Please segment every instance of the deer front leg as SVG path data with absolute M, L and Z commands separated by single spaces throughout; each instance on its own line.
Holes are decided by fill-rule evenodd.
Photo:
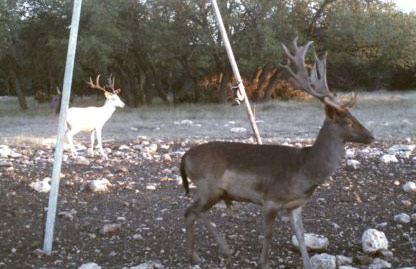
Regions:
M 303 261 L 304 269 L 310 269 L 312 268 L 307 250 L 304 239 L 304 230 L 302 220 L 302 214 L 301 216 L 302 208 L 300 207 L 290 211 L 290 215 L 291 223 L 296 235 L 299 245 Z
M 73 157 L 77 157 L 78 155 L 73 143 L 73 137 L 77 132 L 75 130 L 71 129 L 66 132 L 66 136 L 69 144 L 70 146 L 71 152 Z
M 91 142 L 90 155 L 93 156 L 94 156 L 94 147 L 95 135 L 95 131 L 94 129 L 91 133 Z
M 272 239 L 273 227 L 273 223 L 275 219 L 277 214 L 277 210 L 279 207 L 273 203 L 267 203 L 264 207 L 263 225 L 264 237 L 263 245 L 261 254 L 260 259 L 261 268 L 266 269 L 270 268 L 269 265 L 269 252 L 270 246 Z
M 102 145 L 102 130 L 101 128 L 97 128 L 96 131 L 97 137 L 97 141 L 101 155 L 106 159 L 108 159 L 106 154 L 104 152 Z

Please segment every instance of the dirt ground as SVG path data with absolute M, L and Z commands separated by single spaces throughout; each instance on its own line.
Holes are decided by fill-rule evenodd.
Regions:
M 195 265 L 186 257 L 183 214 L 196 191 L 191 188 L 191 197 L 186 197 L 178 175 L 178 164 L 183 153 L 193 145 L 217 139 L 251 142 L 250 131 L 243 108 L 215 105 L 186 105 L 171 107 L 161 105 L 116 111 L 112 119 L 103 129 L 104 144 L 110 160 L 88 157 L 85 149 L 80 148 L 80 155 L 86 157 L 85 163 L 68 157 L 63 163 L 53 253 L 49 256 L 36 252 L 43 244 L 44 221 L 49 194 L 35 192 L 28 184 L 50 176 L 53 163 L 52 145 L 55 138 L 56 119 L 46 105 L 37 105 L 31 101 L 31 112 L 20 112 L 15 109 L 15 100 L 4 98 L 0 100 L 0 145 L 7 145 L 16 153 L 11 157 L 0 159 L 0 268 L 76 268 L 85 263 L 94 262 L 105 268 L 128 268 L 151 260 L 159 262 L 167 268 L 190 268 Z M 377 142 L 369 146 L 347 145 L 362 166 L 357 170 L 348 169 L 344 160 L 335 175 L 326 183 L 318 188 L 304 210 L 304 223 L 306 231 L 327 236 L 330 243 L 326 253 L 353 257 L 353 267 L 369 268 L 361 248 L 361 235 L 367 228 L 376 228 L 386 234 L 393 257 L 383 257 L 395 267 L 416 266 L 416 223 L 400 224 L 394 221 L 394 215 L 404 212 L 410 215 L 416 212 L 416 198 L 402 189 L 404 183 L 416 180 L 416 151 L 394 163 L 386 164 L 380 161 L 380 153 L 386 153 L 389 147 L 396 144 L 415 144 L 416 93 L 391 94 L 383 92 L 363 95 L 353 113 L 377 136 Z M 212 237 L 201 225 L 197 225 L 199 254 L 206 260 L 199 268 L 257 268 L 262 239 L 262 210 L 258 206 L 242 203 L 235 206 L 232 213 L 228 212 L 223 204 L 219 204 L 210 211 L 209 218 L 226 237 L 234 251 L 233 258 L 222 258 Z M 313 142 L 323 120 L 323 108 L 318 102 L 301 101 L 297 102 L 276 102 L 255 106 L 260 132 L 266 143 L 288 143 L 295 146 L 307 145 Z M 291 232 L 286 212 L 280 212 L 275 225 L 271 255 L 271 268 L 302 268 L 300 255 L 290 242 Z M 96 193 L 88 189 L 88 183 L 92 180 L 107 178 L 111 183 L 107 191 Z M 121 228 L 113 233 L 104 235 L 99 232 L 104 224 L 121 224 Z M 77 137 L 77 143 L 88 145 L 88 134 Z M 244 133 L 231 133 L 230 128 L 243 127 L 248 130 Z M 88 102 L 79 100 L 82 105 Z

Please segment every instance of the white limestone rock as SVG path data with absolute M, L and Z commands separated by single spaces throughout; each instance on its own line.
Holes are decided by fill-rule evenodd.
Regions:
M 395 155 L 385 154 L 379 159 L 384 163 L 386 164 L 393 163 L 397 163 L 398 161 L 398 160 Z
M 105 178 L 101 178 L 103 179 L 95 180 L 91 181 L 88 185 L 91 191 L 96 192 L 103 192 L 107 191 L 110 184 L 110 182 Z
M 232 133 L 246 133 L 247 131 L 247 129 L 242 127 L 233 127 L 235 128 L 231 128 L 230 131 Z
M 305 240 L 305 244 L 308 249 L 315 250 L 323 250 L 327 248 L 329 244 L 329 239 L 324 236 L 311 233 L 305 233 L 304 236 Z M 292 235 L 292 243 L 295 247 L 299 248 L 299 244 L 297 239 L 295 235 Z
M 415 194 L 416 194 L 416 183 L 411 181 L 408 182 L 403 185 L 403 190 L 408 193 Z
M 384 233 L 375 229 L 368 229 L 363 233 L 362 238 L 362 247 L 364 252 L 367 253 L 371 253 L 369 254 L 375 253 L 380 250 L 387 249 L 388 249 L 388 241 Z
M 317 254 L 313 256 L 310 260 L 311 261 L 312 269 L 336 269 L 336 258 L 335 256 L 324 253 L 322 254 Z
M 160 262 L 148 261 L 150 262 L 143 263 L 136 266 L 130 267 L 130 269 L 163 269 L 164 267 Z
M 33 182 L 28 185 L 33 189 L 38 192 L 44 193 L 48 193 L 50 191 L 51 187 L 49 183 L 51 179 L 48 176 L 41 181 Z
M 6 158 L 10 157 L 13 153 L 12 149 L 9 146 L 5 145 L 0 145 L 0 157 L 5 158 Z
M 369 269 L 378 269 L 391 268 L 391 264 L 388 262 L 379 258 L 375 258 L 377 259 L 373 259 L 375 260 L 370 264 Z
M 358 160 L 352 159 L 348 159 L 347 162 L 347 168 L 351 169 L 352 170 L 358 170 L 360 168 L 361 164 Z
M 102 269 L 102 267 L 95 263 L 91 262 L 92 263 L 87 263 L 80 266 L 78 269 Z
M 405 224 L 410 223 L 411 219 L 411 218 L 408 214 L 404 213 L 400 213 L 400 214 L 394 216 L 394 220 L 399 223 Z
M 336 262 L 337 266 L 348 265 L 352 264 L 353 260 L 352 257 L 348 257 L 343 255 L 336 255 Z

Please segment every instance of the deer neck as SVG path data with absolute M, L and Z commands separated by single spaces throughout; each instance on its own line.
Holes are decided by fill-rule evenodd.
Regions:
M 103 117 L 107 119 L 111 117 L 111 116 L 114 112 L 116 109 L 116 108 L 112 103 L 107 100 L 103 106 L 102 107 L 102 108 L 104 111 Z
M 313 185 L 318 185 L 322 183 L 335 172 L 340 162 L 345 155 L 344 142 L 339 136 L 335 127 L 335 125 L 327 120 L 326 119 L 323 125 L 313 146 L 309 150 L 305 157 L 305 163 L 303 172 L 308 179 L 312 181 Z

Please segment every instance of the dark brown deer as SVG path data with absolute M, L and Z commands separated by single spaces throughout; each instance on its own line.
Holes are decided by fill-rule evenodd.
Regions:
M 264 240 L 260 258 L 261 268 L 269 268 L 269 260 L 268 255 L 272 237 L 272 224 L 279 209 L 285 209 L 289 211 L 292 226 L 299 242 L 304 268 L 311 269 L 311 265 L 304 240 L 304 231 L 301 214 L 302 208 L 318 186 L 333 175 L 345 153 L 344 146 L 346 142 L 354 142 L 368 144 L 374 140 L 372 134 L 355 118 L 350 114 L 349 110 L 355 103 L 356 98 L 354 94 L 346 104 L 339 101 L 330 93 L 326 80 L 326 53 L 321 60 L 315 55 L 315 64 L 310 72 L 305 68 L 305 55 L 312 42 L 308 42 L 305 46 L 298 46 L 296 38 L 294 44 L 295 52 L 293 56 L 284 44 L 285 51 L 290 60 L 298 68 L 296 73 L 287 65 L 282 66 L 292 75 L 297 86 L 322 101 L 325 105 L 326 118 L 315 142 L 312 147 L 297 148 L 278 145 L 259 145 L 225 142 L 212 142 L 193 147 L 183 156 L 181 164 L 181 173 L 185 190 L 189 194 L 188 176 L 197 187 L 198 197 L 194 203 L 185 210 L 187 251 L 193 260 L 201 261 L 194 247 L 194 223 L 198 218 L 213 235 L 222 253 L 230 256 L 231 252 L 225 239 L 219 235 L 206 217 L 204 213 L 220 200 L 224 201 L 228 206 L 233 200 L 253 203 L 263 206 L 264 210 L 263 224 L 264 234 Z

